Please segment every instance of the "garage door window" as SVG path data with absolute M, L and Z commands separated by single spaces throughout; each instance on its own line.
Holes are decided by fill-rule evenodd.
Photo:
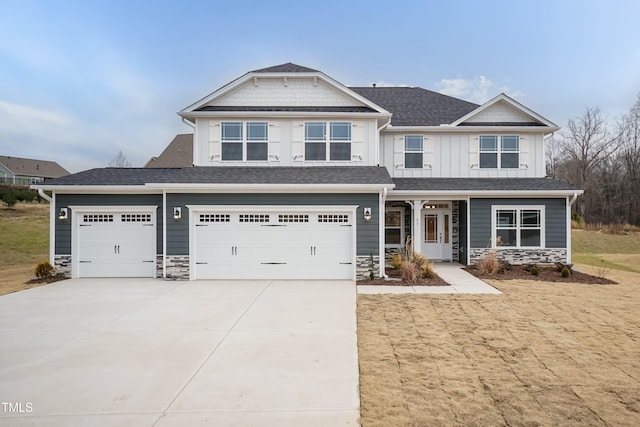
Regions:
M 113 222 L 114 218 L 115 217 L 111 214 L 87 214 L 83 215 L 83 222 L 89 223 L 92 222 Z
M 279 214 L 278 217 L 278 222 L 281 223 L 308 223 L 309 221 L 309 215 L 305 214 Z
M 349 215 L 335 214 L 320 214 L 322 215 L 318 215 L 318 222 L 321 223 L 348 223 L 349 221 Z
M 270 220 L 269 214 L 242 214 L 240 215 L 239 216 L 239 222 L 249 222 L 268 223 Z
M 200 214 L 199 217 L 199 221 L 202 222 L 230 222 L 230 215 L 228 214 Z
M 122 214 L 121 217 L 121 221 L 124 222 L 151 222 L 151 214 Z

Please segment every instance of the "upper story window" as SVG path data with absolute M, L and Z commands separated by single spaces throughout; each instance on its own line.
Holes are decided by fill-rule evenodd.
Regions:
M 424 141 L 422 135 L 406 135 L 404 138 L 404 149 L 405 153 L 404 158 L 404 168 L 423 168 L 423 149 Z
M 264 161 L 268 160 L 268 122 L 222 122 L 221 127 L 222 136 L 221 140 L 222 144 L 222 161 Z
M 304 126 L 305 144 L 305 160 L 310 161 L 351 161 L 351 145 L 352 137 L 351 132 L 352 126 L 351 122 L 305 122 Z
M 482 135 L 479 141 L 480 147 L 480 168 L 519 168 L 519 136 L 508 136 Z

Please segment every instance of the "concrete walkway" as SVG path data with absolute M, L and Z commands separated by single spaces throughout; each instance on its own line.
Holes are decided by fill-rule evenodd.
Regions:
M 224 281 L 173 282 L 153 279 L 73 279 L 0 297 L 0 403 L 0 426 L 155 426 L 159 427 L 208 425 L 223 426 L 357 426 L 359 418 L 358 367 L 356 337 L 355 284 L 351 281 Z
M 501 292 L 478 278 L 463 270 L 464 266 L 457 263 L 434 263 L 434 272 L 451 286 L 390 286 L 378 285 L 374 286 L 362 285 L 357 285 L 357 293 L 362 294 L 403 294 L 407 293 L 426 294 L 454 294 L 458 293 L 465 294 L 501 294 Z

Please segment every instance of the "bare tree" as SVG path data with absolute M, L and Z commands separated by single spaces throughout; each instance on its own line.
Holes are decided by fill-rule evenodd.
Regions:
M 640 225 L 640 93 L 637 100 L 630 110 L 629 114 L 623 116 L 620 124 L 621 142 L 620 157 L 625 176 L 622 182 L 623 192 L 625 196 L 625 204 L 624 209 L 627 221 L 632 224 Z
M 568 132 L 564 137 L 563 148 L 569 159 L 568 165 L 570 170 L 568 176 L 570 183 L 585 191 L 585 195 L 576 203 L 578 212 L 584 219 L 589 219 L 586 209 L 594 197 L 593 190 L 597 182 L 595 178 L 597 168 L 607 159 L 616 152 L 620 145 L 619 135 L 611 135 L 608 129 L 606 119 L 602 117 L 599 108 L 588 107 L 581 117 L 569 120 L 568 125 Z
M 117 154 L 112 157 L 110 161 L 108 166 L 111 167 L 124 168 L 128 168 L 132 167 L 132 163 L 128 160 L 126 156 L 122 151 L 123 150 L 119 150 Z
M 544 140 L 546 170 L 546 176 L 555 179 L 559 179 L 563 162 L 566 160 L 562 146 L 562 141 L 555 135 L 554 135 Z

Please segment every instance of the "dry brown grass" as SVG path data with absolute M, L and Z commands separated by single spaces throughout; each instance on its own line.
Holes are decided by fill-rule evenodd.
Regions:
M 590 285 L 525 281 L 491 281 L 492 285 L 503 291 L 504 295 L 359 295 L 358 300 L 358 341 L 361 376 L 361 409 L 363 426 L 433 426 L 437 425 L 480 426 L 518 425 L 543 426 L 635 426 L 640 424 L 640 274 L 612 270 L 609 275 L 621 285 Z M 588 265 L 575 267 L 587 271 Z

